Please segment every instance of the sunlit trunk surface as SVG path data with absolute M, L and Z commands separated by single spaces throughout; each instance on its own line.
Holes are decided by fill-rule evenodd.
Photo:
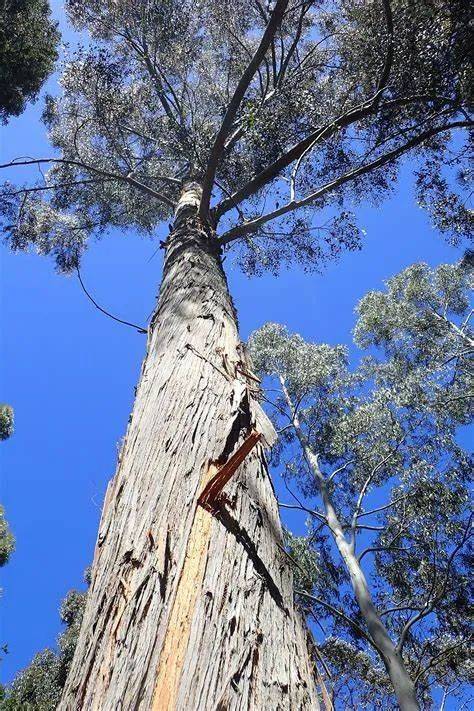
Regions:
M 115 476 L 109 484 L 100 525 L 85 616 L 73 664 L 59 709 L 187 711 L 237 709 L 271 711 L 278 709 L 319 709 L 306 630 L 293 604 L 292 573 L 284 552 L 277 504 L 264 457 L 264 445 L 275 435 L 254 396 L 258 384 L 251 373 L 238 334 L 236 317 L 214 236 L 202 229 L 196 215 L 201 188 L 189 183 L 179 200 L 174 226 L 167 242 L 163 279 L 157 308 L 152 322 L 135 404 Z

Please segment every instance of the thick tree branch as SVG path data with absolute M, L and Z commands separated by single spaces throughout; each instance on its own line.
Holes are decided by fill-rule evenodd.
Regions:
M 131 176 L 114 173 L 85 163 L 84 162 L 70 159 L 52 158 L 43 158 L 39 159 L 15 160 L 5 164 L 0 164 L 0 169 L 11 168 L 19 166 L 36 165 L 47 163 L 54 163 L 75 166 L 113 180 L 123 181 L 129 184 L 164 203 L 171 208 L 175 208 L 175 203 L 165 195 L 142 183 Z M 176 179 L 165 176 L 159 176 L 159 179 L 174 185 L 179 185 L 180 181 Z
M 208 214 L 210 201 L 216 170 L 223 151 L 226 139 L 232 127 L 235 117 L 249 85 L 265 55 L 271 43 L 277 29 L 281 22 L 289 0 L 278 0 L 271 15 L 259 45 L 256 51 L 241 77 L 229 103 L 220 128 L 212 146 L 203 183 L 200 210 L 201 219 L 206 219 Z
M 447 97 L 441 97 L 424 94 L 420 94 L 391 100 L 380 104 L 380 99 L 383 93 L 383 87 L 375 93 L 372 97 L 345 112 L 328 124 L 317 129 L 289 149 L 276 160 L 262 171 L 239 190 L 233 194 L 232 201 L 225 199 L 215 209 L 216 222 L 227 212 L 233 208 L 235 203 L 239 203 L 253 195 L 304 154 L 308 148 L 312 148 L 324 140 L 331 138 L 336 132 L 385 109 L 391 109 L 413 103 L 425 101 L 440 101 L 446 104 L 453 104 L 452 100 Z M 472 122 L 468 121 L 468 125 L 472 125 Z
M 458 128 L 464 128 L 472 126 L 474 122 L 466 121 L 456 121 L 449 124 L 432 128 L 414 137 L 402 145 L 392 150 L 369 163 L 358 167 L 322 186 L 304 198 L 293 201 L 269 213 L 241 225 L 236 226 L 222 235 L 219 240 L 222 246 L 234 240 L 257 231 L 263 225 L 272 220 L 312 203 L 326 194 L 359 177 L 392 162 L 413 148 L 418 146 L 441 132 Z

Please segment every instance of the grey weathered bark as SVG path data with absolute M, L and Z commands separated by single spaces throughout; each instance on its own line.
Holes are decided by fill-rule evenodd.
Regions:
M 266 466 L 262 442 L 273 437 L 273 430 L 253 395 L 255 381 L 248 377 L 234 311 L 214 236 L 203 229 L 196 216 L 201 188 L 189 183 L 179 202 L 174 227 L 167 241 L 163 279 L 132 415 L 116 473 L 108 488 L 96 547 L 86 611 L 73 663 L 59 709 L 133 710 L 319 709 L 307 633 L 293 602 L 292 573 L 281 549 L 282 537 L 276 501 Z M 205 484 L 257 430 L 262 436 L 225 487 L 226 497 L 204 509 L 197 501 Z
M 347 539 L 333 503 L 326 481 L 320 469 L 317 456 L 311 447 L 303 431 L 296 411 L 282 376 L 280 376 L 281 387 L 291 414 L 293 427 L 304 453 L 307 463 L 317 482 L 320 491 L 327 523 L 338 550 L 348 572 L 357 602 L 366 625 L 373 645 L 383 662 L 391 681 L 401 711 L 417 711 L 419 707 L 414 684 L 407 671 L 400 653 L 392 640 L 375 607 L 366 578 L 355 552 L 353 544 Z

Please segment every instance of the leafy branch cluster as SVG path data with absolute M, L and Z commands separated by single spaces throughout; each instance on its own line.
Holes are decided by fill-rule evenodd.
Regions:
M 1 0 L 0 5 L 0 123 L 6 123 L 10 116 L 17 116 L 23 112 L 27 101 L 36 99 L 43 83 L 54 67 L 57 56 L 56 48 L 59 40 L 59 34 L 56 24 L 51 21 L 49 3 L 44 0 Z
M 370 352 L 355 370 L 350 369 L 344 347 L 309 343 L 276 324 L 268 324 L 252 335 L 249 347 L 258 372 L 270 379 L 265 398 L 281 435 L 273 463 L 283 473 L 288 493 L 280 507 L 303 512 L 307 520 L 308 535 L 289 541 L 289 549 L 296 562 L 297 592 L 309 615 L 324 628 L 320 650 L 332 672 L 344 708 L 369 708 L 370 693 L 379 699 L 380 708 L 391 708 L 390 688 L 384 695 L 378 686 L 386 687 L 386 677 L 380 674 L 380 661 L 387 662 L 385 642 L 392 640 L 394 654 L 400 655 L 424 708 L 431 708 L 433 690 L 465 693 L 471 671 L 468 650 L 471 643 L 469 576 L 472 526 L 468 488 L 473 461 L 458 442 L 458 428 L 472 421 L 474 406 L 474 335 L 470 327 L 469 291 L 472 287 L 472 259 L 469 254 L 462 262 L 431 269 L 425 264 L 415 264 L 388 281 L 386 291 L 368 293 L 357 306 L 356 343 Z M 371 661 L 378 691 L 373 690 L 363 667 Z M 348 662 L 348 645 L 356 651 L 354 667 Z M 378 636 L 378 623 L 386 630 Z

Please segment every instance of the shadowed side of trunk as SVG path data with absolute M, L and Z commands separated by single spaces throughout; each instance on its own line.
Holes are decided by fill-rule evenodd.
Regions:
M 255 380 L 250 377 L 237 330 L 236 318 L 214 237 L 202 229 L 196 215 L 201 188 L 189 183 L 178 205 L 174 228 L 168 239 L 163 278 L 131 419 L 115 476 L 108 487 L 94 558 L 91 586 L 79 642 L 59 709 L 153 709 L 164 711 L 179 709 L 318 709 L 318 704 L 306 630 L 293 604 L 292 575 L 283 552 L 278 510 L 265 462 L 263 443 L 273 437 L 272 428 L 254 397 Z M 242 461 L 225 486 L 225 495 L 215 496 L 215 478 Z M 197 503 L 202 490 L 214 492 L 205 507 Z

